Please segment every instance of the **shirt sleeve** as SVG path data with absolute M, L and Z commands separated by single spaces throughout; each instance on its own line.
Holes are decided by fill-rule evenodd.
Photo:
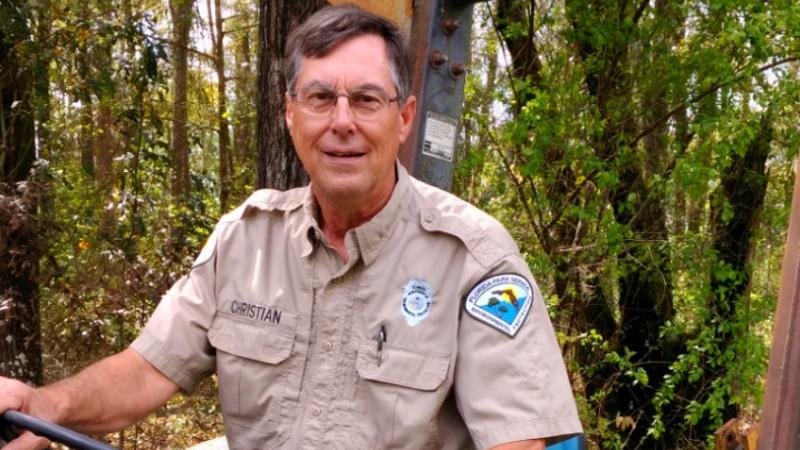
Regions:
M 207 338 L 207 333 L 216 311 L 215 290 L 217 233 L 216 229 L 202 250 L 190 272 L 175 283 L 164 296 L 138 338 L 131 344 L 131 348 L 139 353 L 155 367 L 179 386 L 186 392 L 193 392 L 202 379 L 213 373 L 216 363 L 216 355 Z
M 582 433 L 570 384 L 559 347 L 540 292 L 525 262 L 518 254 L 503 257 L 467 294 L 458 336 L 459 354 L 457 361 L 454 381 L 457 406 L 478 449 L 484 449 L 510 442 Z M 524 301 L 531 301 L 525 317 L 517 329 L 511 315 L 492 323 L 493 318 L 473 309 L 470 314 L 470 294 L 474 302 L 478 292 L 486 292 L 480 302 L 484 309 L 496 307 L 505 312 L 511 311 L 511 303 L 524 312 Z M 510 279 L 518 280 L 520 284 L 528 283 L 530 287 L 530 298 L 516 298 L 505 281 Z M 484 282 L 497 283 L 494 288 L 478 291 Z M 515 290 L 518 295 L 525 290 Z

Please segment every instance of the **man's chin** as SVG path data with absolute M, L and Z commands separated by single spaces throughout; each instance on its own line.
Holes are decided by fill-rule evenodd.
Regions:
M 356 203 L 367 200 L 370 190 L 362 180 L 358 180 L 357 177 L 340 177 L 342 176 L 327 180 L 324 182 L 317 183 L 317 189 L 315 189 L 315 195 L 324 195 L 329 201 L 338 202 L 345 202 L 345 204 Z

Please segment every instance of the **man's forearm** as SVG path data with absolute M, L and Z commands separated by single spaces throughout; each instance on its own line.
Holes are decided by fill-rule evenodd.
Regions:
M 545 450 L 545 441 L 542 439 L 538 439 L 536 440 L 530 440 L 520 441 L 509 443 L 495 447 L 491 450 Z
M 132 349 L 127 350 L 102 360 L 86 368 L 77 375 L 38 389 L 36 393 L 46 405 L 51 405 L 50 416 L 45 418 L 83 432 L 92 433 L 101 433 L 119 430 L 141 419 L 162 405 L 178 390 L 177 386 Z

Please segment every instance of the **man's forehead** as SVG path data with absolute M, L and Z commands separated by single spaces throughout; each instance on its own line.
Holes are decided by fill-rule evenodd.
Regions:
M 298 78 L 323 80 L 329 82 L 333 79 L 347 78 L 350 83 L 357 81 L 368 82 L 374 82 L 380 84 L 387 79 L 391 81 L 391 72 L 388 48 L 383 38 L 374 34 L 365 34 L 350 38 L 336 45 L 323 55 L 308 55 L 302 57 L 298 70 Z
M 376 34 L 368 33 L 348 38 L 330 47 L 323 53 L 313 53 L 301 55 L 301 69 L 310 63 L 350 59 L 359 64 L 355 69 L 362 70 L 367 70 L 383 65 L 389 66 L 390 62 L 389 47 L 383 37 Z
M 326 42 L 325 44 L 305 49 L 301 56 L 303 60 L 312 60 L 323 59 L 334 53 L 348 47 L 358 46 L 365 43 L 371 50 L 383 50 L 388 59 L 389 44 L 385 38 L 378 33 L 366 32 L 348 36 L 340 39 L 336 42 Z
M 384 86 L 378 83 L 368 81 L 362 82 L 347 83 L 343 86 L 338 83 L 314 78 L 303 83 L 298 89 L 327 89 L 336 90 L 342 88 L 349 90 L 347 91 L 360 90 L 385 90 Z

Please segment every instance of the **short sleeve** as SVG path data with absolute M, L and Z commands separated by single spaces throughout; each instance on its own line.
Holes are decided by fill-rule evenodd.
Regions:
M 459 352 L 454 380 L 457 406 L 477 447 L 483 449 L 510 442 L 582 433 L 570 384 L 559 347 L 540 292 L 525 262 L 518 254 L 505 257 L 495 264 L 469 292 L 464 300 L 465 312 L 462 317 L 458 338 Z M 521 322 L 514 322 L 518 317 L 508 312 L 517 309 L 526 314 Z M 473 308 L 479 307 L 491 314 L 482 317 L 479 311 L 469 311 L 471 301 Z M 530 298 L 523 298 L 526 284 L 530 289 Z M 518 290 L 513 283 L 524 287 Z M 531 302 L 525 309 L 525 301 Z
M 215 353 L 207 338 L 207 332 L 216 312 L 215 290 L 217 233 L 216 229 L 202 250 L 190 272 L 175 283 L 164 296 L 138 338 L 131 344 L 131 348 L 139 353 L 155 367 L 179 386 L 186 392 L 192 392 L 203 379 L 213 373 L 216 364 Z

